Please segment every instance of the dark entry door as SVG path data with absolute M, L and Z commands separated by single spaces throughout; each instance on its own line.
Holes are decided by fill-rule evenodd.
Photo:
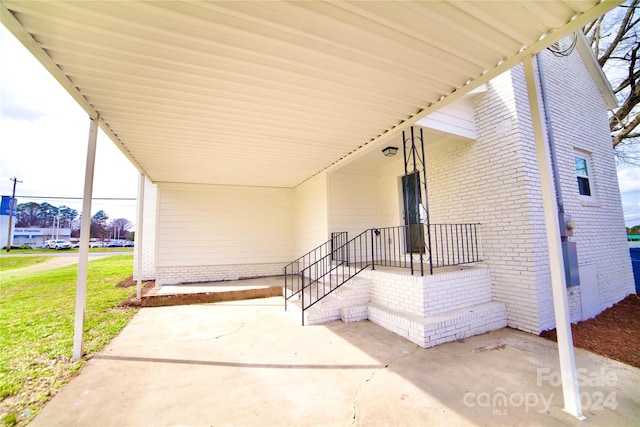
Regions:
M 424 227 L 420 212 L 419 205 L 421 201 L 420 178 L 419 172 L 417 171 L 402 177 L 403 201 L 403 208 L 404 212 L 406 252 L 425 253 L 424 236 Z

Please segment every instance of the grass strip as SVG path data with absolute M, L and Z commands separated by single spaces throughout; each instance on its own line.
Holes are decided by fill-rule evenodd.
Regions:
M 77 269 L 75 265 L 60 269 L 12 277 L 0 280 L 0 416 L 4 425 L 26 425 L 52 396 L 67 383 L 82 366 L 83 362 L 72 362 L 73 334 Z M 85 332 L 85 352 L 89 354 L 100 350 L 122 330 L 135 313 L 135 309 L 117 307 L 119 303 L 127 299 L 132 293 L 131 289 L 115 287 L 118 283 L 132 275 L 133 256 L 127 255 L 103 258 L 90 262 L 88 275 Z
M 17 248 L 12 250 L 8 253 L 4 251 L 0 252 L 0 258 L 7 257 L 12 255 L 33 254 L 44 254 L 67 253 L 78 253 L 80 249 L 76 248 L 60 250 L 41 248 L 37 248 L 27 249 Z M 104 248 L 89 248 L 89 252 L 129 252 L 133 253 L 134 249 L 133 247 L 106 247 Z

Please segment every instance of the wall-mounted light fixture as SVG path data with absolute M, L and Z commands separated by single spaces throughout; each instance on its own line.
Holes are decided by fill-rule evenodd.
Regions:
M 385 156 L 390 157 L 394 156 L 397 152 L 398 151 L 398 147 L 396 147 L 388 146 L 382 150 L 382 152 Z

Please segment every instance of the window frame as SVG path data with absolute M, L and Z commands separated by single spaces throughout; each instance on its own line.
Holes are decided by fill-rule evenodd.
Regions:
M 591 153 L 576 149 L 575 148 L 573 153 L 574 157 L 574 172 L 576 187 L 580 200 L 587 202 L 597 202 L 595 187 L 593 164 Z M 575 163 L 578 158 L 584 160 L 586 168 L 586 175 L 579 174 Z M 589 189 L 589 195 L 581 194 L 579 179 L 586 179 Z

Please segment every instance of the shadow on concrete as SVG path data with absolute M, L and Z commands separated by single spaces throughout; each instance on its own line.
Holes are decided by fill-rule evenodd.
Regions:
M 385 367 L 382 365 L 348 365 L 332 364 L 328 365 L 300 364 L 271 364 L 249 363 L 240 363 L 216 361 L 177 359 L 172 359 L 141 357 L 99 355 L 98 355 L 93 359 L 113 360 L 133 362 L 152 363 L 184 364 L 189 365 L 221 366 L 241 368 L 257 368 L 280 369 L 327 369 L 331 370 L 340 369 L 378 369 Z
M 319 326 L 300 327 L 298 316 L 285 312 L 281 296 L 261 300 L 141 309 L 123 331 L 101 353 L 89 360 L 83 370 L 44 409 L 31 426 L 78 425 L 234 425 L 251 426 L 444 425 L 448 426 L 539 425 L 551 426 L 572 425 L 634 426 L 640 417 L 640 370 L 583 351 L 577 350 L 578 365 L 594 376 L 594 384 L 581 388 L 590 407 L 585 412 L 587 423 L 582 423 L 562 411 L 562 390 L 553 378 L 558 371 L 556 344 L 522 332 L 504 329 L 426 350 L 368 321 L 346 324 L 339 321 Z M 615 396 L 615 409 L 598 397 Z M 608 375 L 616 376 L 610 384 L 596 383 Z

